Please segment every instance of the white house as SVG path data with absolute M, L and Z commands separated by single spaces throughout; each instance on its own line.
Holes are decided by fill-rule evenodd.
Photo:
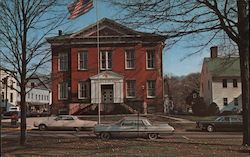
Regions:
M 0 67 L 0 91 L 1 95 L 0 100 L 0 106 L 2 107 L 3 111 L 10 111 L 8 110 L 12 107 L 16 107 L 17 105 L 16 101 L 17 95 L 16 89 L 17 85 L 17 84 L 12 76 L 15 75 L 15 72 L 7 69 L 3 68 Z
M 241 90 L 240 67 L 239 57 L 218 57 L 218 47 L 211 47 L 210 50 L 211 58 L 204 58 L 201 74 L 200 85 L 200 96 L 204 98 L 205 103 L 208 105 L 214 102 L 217 104 L 221 112 L 226 111 L 230 111 L 234 110 L 237 111 L 241 111 L 242 107 Z
M 33 75 L 31 79 L 29 81 L 26 86 L 26 91 L 28 92 L 26 95 L 27 113 L 27 115 L 34 114 L 47 113 L 50 111 L 51 99 L 51 94 L 50 87 L 49 83 L 50 81 L 49 77 L 45 76 L 37 75 Z M 17 103 L 20 104 L 20 96 L 18 93 L 17 98 Z M 17 88 L 19 89 L 20 87 L 18 86 Z

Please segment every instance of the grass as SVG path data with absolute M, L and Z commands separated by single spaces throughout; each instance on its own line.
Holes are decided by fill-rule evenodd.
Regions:
M 20 147 L 16 141 L 17 139 L 4 140 L 3 147 L 4 156 L 72 156 L 81 156 L 104 157 L 131 157 L 129 156 L 138 157 L 149 157 L 153 156 L 158 157 L 176 157 L 180 156 L 191 157 L 219 157 L 223 156 L 230 157 L 249 157 L 250 149 L 245 147 L 241 146 L 241 139 L 227 139 L 213 140 L 209 139 L 197 140 L 173 139 L 161 139 L 153 141 L 138 138 L 136 139 L 115 139 L 107 141 L 103 141 L 99 139 L 93 138 L 67 138 L 61 139 L 53 137 L 32 137 L 32 139 L 28 139 L 27 145 Z

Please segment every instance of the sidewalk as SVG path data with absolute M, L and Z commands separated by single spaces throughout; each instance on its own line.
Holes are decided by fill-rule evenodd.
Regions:
M 165 115 L 157 115 L 160 117 L 171 119 L 177 121 L 172 123 L 186 123 L 195 124 L 196 122 L 181 118 L 178 118 Z

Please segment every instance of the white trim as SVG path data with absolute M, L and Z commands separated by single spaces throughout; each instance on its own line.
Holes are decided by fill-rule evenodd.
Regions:
M 136 51 L 133 49 L 125 49 L 125 57 L 124 55 L 125 59 L 125 69 L 127 70 L 131 70 L 132 68 L 132 70 L 135 69 L 136 69 Z M 131 67 L 133 68 L 128 67 L 127 62 L 127 52 L 131 50 L 135 52 L 133 52 L 134 56 L 134 60 L 133 58 L 134 63 L 134 67 Z
M 69 93 L 68 88 L 68 83 L 67 82 L 62 82 L 58 84 L 58 100 L 67 100 L 68 98 L 68 91 Z M 60 85 L 64 84 L 65 83 L 66 87 L 66 94 L 65 92 L 66 96 L 65 98 L 61 98 L 61 94 Z
M 152 70 L 156 69 L 156 50 L 152 48 L 150 49 L 146 49 L 146 69 L 148 70 Z M 149 68 L 148 61 L 148 52 L 150 51 L 154 51 L 154 55 L 155 57 L 153 61 L 154 63 L 153 62 L 154 66 L 153 68 Z
M 88 82 L 84 81 L 79 81 L 78 84 L 78 99 L 83 100 L 88 99 L 89 98 L 89 94 L 87 93 L 86 97 L 81 97 L 80 94 L 81 96 L 80 91 L 81 90 L 80 85 L 82 83 L 84 83 L 84 85 Z M 85 89 L 88 93 L 89 91 L 88 87 L 89 89 L 88 85 L 86 85 L 86 89 Z
M 88 51 L 86 50 L 80 50 L 82 51 L 78 51 L 78 70 L 80 70 L 84 71 L 88 70 Z M 86 53 L 87 55 L 87 67 L 82 69 L 81 70 L 80 61 L 81 57 L 80 59 L 80 53 L 84 53 L 82 54 Z M 85 60 L 82 61 L 85 62 Z

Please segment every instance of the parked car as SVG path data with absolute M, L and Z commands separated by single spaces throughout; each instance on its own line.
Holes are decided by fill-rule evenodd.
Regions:
M 233 115 L 229 116 L 221 116 L 212 121 L 198 121 L 196 122 L 196 126 L 197 128 L 201 128 L 203 130 L 208 130 L 206 131 L 211 132 L 219 130 L 242 130 L 243 126 L 242 121 L 242 116 L 238 115 Z
M 70 130 L 74 130 L 79 131 L 83 129 L 93 128 L 97 123 L 96 121 L 82 120 L 81 121 L 78 117 L 70 115 L 61 115 L 54 117 L 42 118 L 42 120 L 39 120 L 34 122 L 34 127 L 38 127 L 39 130 L 44 131 L 42 130 L 53 129 L 59 129 Z
M 157 139 L 159 134 L 170 134 L 174 132 L 174 128 L 168 124 L 163 124 L 153 125 L 147 118 L 141 117 L 126 117 L 113 124 L 99 124 L 94 127 L 94 133 L 102 139 L 106 140 L 112 137 L 122 136 L 129 137 L 139 137 L 137 136 L 143 137 L 147 137 L 150 139 Z

